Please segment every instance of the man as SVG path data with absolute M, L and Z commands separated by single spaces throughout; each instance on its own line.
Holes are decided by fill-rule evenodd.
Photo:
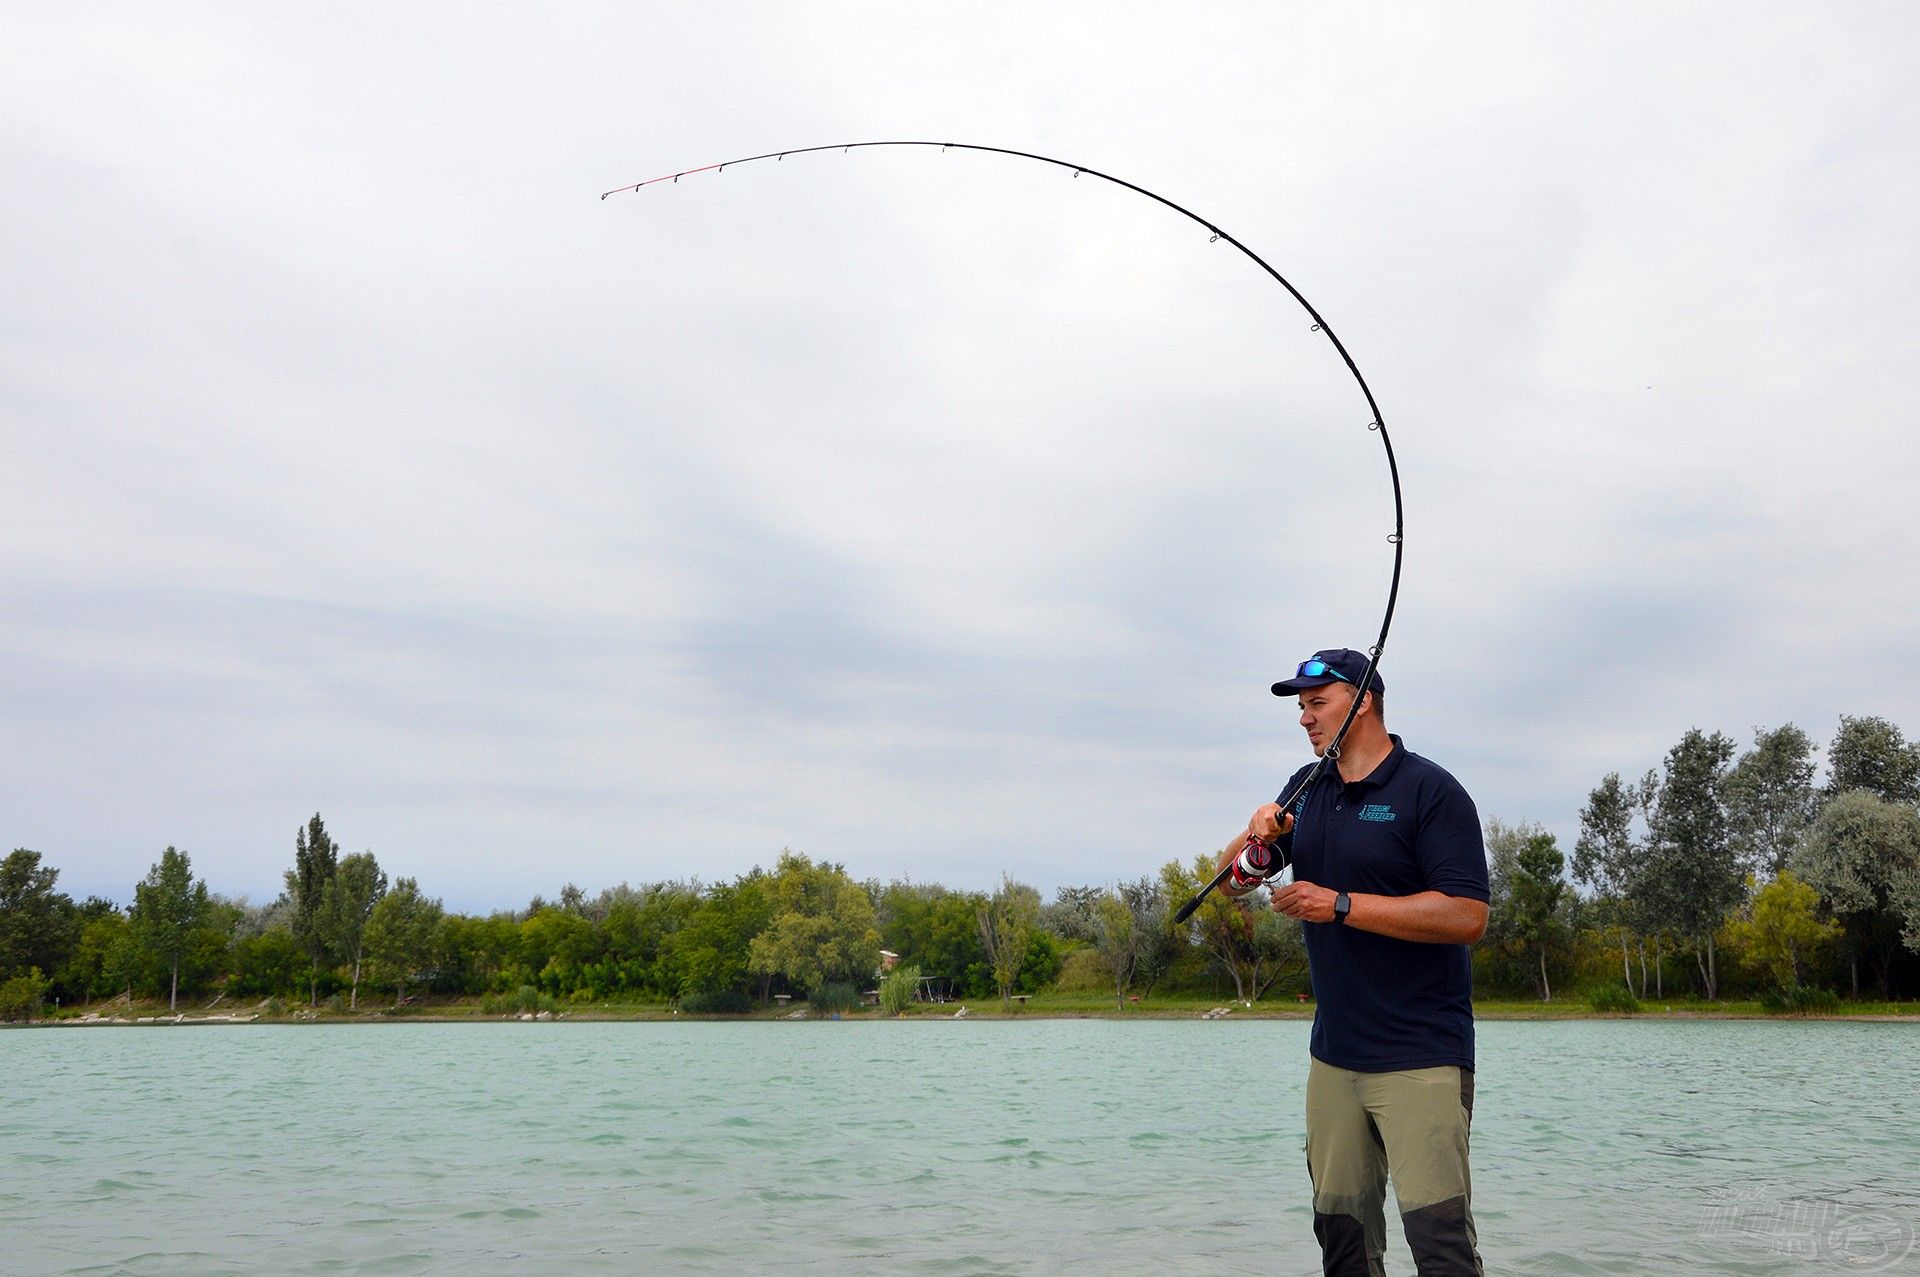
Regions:
M 1383 1277 L 1384 1201 L 1389 1176 L 1420 1277 L 1483 1273 L 1469 1206 L 1468 1143 L 1474 1068 L 1469 948 L 1487 927 L 1489 889 L 1485 852 L 1475 805 L 1456 779 L 1385 731 L 1383 682 L 1359 651 L 1319 651 L 1272 691 L 1298 697 L 1301 725 L 1316 756 L 1323 756 L 1358 695 L 1361 708 L 1331 764 L 1285 813 L 1276 803 L 1262 806 L 1223 854 L 1222 865 L 1256 840 L 1291 856 L 1293 882 L 1272 892 L 1272 908 L 1302 922 L 1316 1005 L 1306 1097 L 1307 1155 L 1324 1272 L 1335 1277 Z M 1283 798 L 1312 770 L 1303 767 L 1288 783 Z

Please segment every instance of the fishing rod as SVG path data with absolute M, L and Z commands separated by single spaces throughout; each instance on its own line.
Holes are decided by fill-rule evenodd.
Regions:
M 1283 816 L 1337 758 L 1344 738 L 1358 714 L 1362 698 L 1359 692 L 1369 686 L 1384 649 L 1396 608 L 1404 550 L 1404 510 L 1397 462 L 1381 409 L 1356 362 L 1322 315 L 1290 281 L 1239 239 L 1187 208 L 1145 187 L 1090 167 L 1026 151 L 969 143 L 917 140 L 851 142 L 795 148 L 733 159 L 667 174 L 603 192 L 600 200 L 701 173 L 721 173 L 731 167 L 823 152 L 902 147 L 966 151 L 1023 159 L 1070 171 L 1075 179 L 1087 175 L 1144 196 L 1208 230 L 1211 242 L 1225 242 L 1243 254 L 1286 291 L 1312 319 L 1311 331 L 1326 335 L 1365 398 L 1368 412 L 1367 430 L 1378 433 L 1386 457 L 1394 504 L 1394 530 L 1387 539 L 1394 549 L 1391 578 L 1381 624 L 1351 704 L 1336 733 L 1312 768 L 1278 803 Z M 1288 856 L 1267 844 L 1249 840 L 1249 844 L 1174 914 L 1173 925 L 1183 924 L 1210 894 L 1238 870 L 1243 880 L 1261 881 L 1284 869 Z

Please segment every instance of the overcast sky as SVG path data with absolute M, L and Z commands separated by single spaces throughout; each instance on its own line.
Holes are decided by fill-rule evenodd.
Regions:
M 1570 846 L 1584 794 L 1607 770 L 1643 771 L 1692 725 L 1737 736 L 1791 719 L 1826 741 L 1843 713 L 1879 713 L 1920 732 L 1914 551 L 1920 16 L 1911 5 L 1134 5 L 0 6 L 0 844 L 41 850 L 70 892 L 121 898 L 169 843 L 219 891 L 271 899 L 308 815 L 462 910 L 514 906 L 564 885 L 730 877 L 791 847 L 885 881 L 1107 883 L 1219 846 L 1308 754 L 1271 682 L 1318 647 L 1370 643 L 1385 601 L 1392 521 L 1385 461 L 1353 381 L 1286 293 L 1195 225 L 1116 187 L 1014 159 L 910 149 L 812 155 L 599 199 L 610 187 L 762 150 L 874 138 L 940 138 L 1036 151 L 1113 173 L 1188 205 L 1270 259 L 1326 314 L 1377 393 L 1402 463 L 1408 536 L 1401 606 L 1384 661 L 1392 728 L 1467 784 L 1485 817 L 1542 821 Z

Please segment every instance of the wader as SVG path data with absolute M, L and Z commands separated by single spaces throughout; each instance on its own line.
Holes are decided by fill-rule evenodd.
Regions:
M 1483 1277 L 1469 1205 L 1468 1141 L 1474 1082 L 1473 1071 L 1453 1066 L 1375 1073 L 1353 1072 L 1313 1059 L 1311 1063 L 1306 1093 L 1307 1160 L 1312 1183 L 1315 1224 L 1327 1277 L 1384 1277 L 1386 1188 L 1391 1178 L 1405 1233 L 1420 1277 Z

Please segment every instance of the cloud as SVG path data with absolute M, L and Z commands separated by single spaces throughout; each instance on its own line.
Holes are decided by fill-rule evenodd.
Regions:
M 1290 711 L 1265 685 L 1314 647 L 1371 641 L 1386 591 L 1392 518 L 1382 458 L 1353 382 L 1283 292 L 1189 222 L 1107 185 L 992 157 L 919 151 L 814 155 L 597 200 L 618 184 L 740 153 L 861 136 L 948 137 L 1059 154 L 1167 192 L 1261 251 L 1317 303 L 1364 368 L 1391 426 L 1408 492 L 1407 572 L 1387 661 L 1396 730 L 1465 779 L 1486 815 L 1543 820 L 1565 838 L 1592 782 L 1652 765 L 1681 732 L 1876 712 L 1914 724 L 1915 568 L 1896 532 L 1914 468 L 1913 23 L 1907 9 L 1749 8 L 1645 17 L 1506 8 L 1440 13 L 982 9 L 961 29 L 925 13 L 853 6 L 811 11 L 331 9 L 321 14 L 49 10 L 0 56 L 0 179 L 10 206 L 0 333 L 0 837 L 44 851 L 69 888 L 123 897 L 164 844 L 185 846 L 218 890 L 270 895 L 310 812 L 463 909 L 511 905 L 562 883 L 731 876 L 791 845 L 868 874 L 987 886 L 1004 869 L 1042 886 L 1130 877 L 1219 843 L 1298 761 Z

